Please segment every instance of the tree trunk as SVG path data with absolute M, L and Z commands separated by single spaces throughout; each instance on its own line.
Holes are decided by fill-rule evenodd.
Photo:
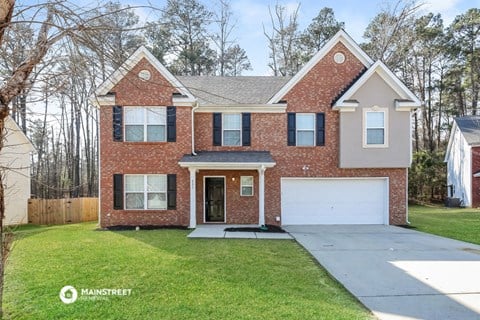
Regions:
M 27 96 L 25 90 L 22 90 L 22 92 L 20 96 L 19 95 L 20 103 L 20 113 L 21 121 L 17 122 L 18 123 L 19 123 L 24 134 L 28 133 L 27 132 L 27 124 L 26 120 L 27 116 L 26 117 L 27 103 Z
M 438 148 L 440 148 L 441 142 L 441 136 L 442 116 L 442 106 L 443 100 L 442 102 L 443 96 L 443 78 L 444 74 L 443 73 L 443 68 L 440 73 L 439 93 L 439 99 L 438 103 L 439 107 L 438 112 L 438 118 L 437 131 L 438 129 L 437 136 L 437 144 Z
M 418 124 L 418 114 L 416 110 L 414 113 L 414 126 L 415 144 L 415 148 L 416 152 L 419 152 L 420 149 L 419 144 L 419 134 L 418 129 L 419 131 Z

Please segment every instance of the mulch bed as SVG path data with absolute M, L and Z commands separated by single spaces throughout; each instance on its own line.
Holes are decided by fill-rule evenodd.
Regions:
M 225 228 L 224 231 L 229 232 L 254 232 L 273 233 L 285 233 L 286 231 L 279 227 L 274 225 L 268 225 L 268 224 L 263 227 L 233 227 Z
M 164 226 L 148 225 L 139 226 L 140 231 L 141 230 L 147 230 L 168 229 L 179 229 L 184 230 L 188 229 L 188 227 L 182 226 Z M 119 225 L 115 226 L 109 226 L 111 227 L 96 229 L 99 230 L 120 231 L 124 231 L 135 230 L 137 226 L 128 226 Z

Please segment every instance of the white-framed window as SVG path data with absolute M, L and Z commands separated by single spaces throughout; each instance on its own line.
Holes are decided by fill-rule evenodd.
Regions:
M 388 147 L 388 109 L 386 108 L 373 107 L 364 109 L 363 118 L 364 127 L 363 142 L 364 147 Z
M 148 175 L 143 175 L 129 174 L 124 176 L 125 178 L 125 184 L 124 188 L 125 192 L 125 209 L 130 210 L 167 210 L 167 175 L 160 175 L 156 174 Z
M 162 142 L 166 141 L 166 107 L 124 107 L 125 135 L 125 141 L 134 142 L 148 141 L 149 142 Z
M 223 114 L 222 125 L 223 146 L 241 146 L 242 144 L 241 138 L 242 134 L 242 118 L 241 114 Z
M 241 176 L 240 182 L 241 196 L 253 196 L 254 192 L 254 180 L 253 176 Z
M 305 113 L 296 113 L 296 146 L 315 146 L 315 114 Z

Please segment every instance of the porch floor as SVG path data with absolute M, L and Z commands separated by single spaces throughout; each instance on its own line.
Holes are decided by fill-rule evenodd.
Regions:
M 214 224 L 200 224 L 202 225 L 197 225 L 195 229 L 186 237 L 191 238 L 226 238 L 249 239 L 293 239 L 293 237 L 288 233 L 257 232 L 228 232 L 224 231 L 225 228 L 238 227 L 258 227 L 258 225 L 248 225 Z

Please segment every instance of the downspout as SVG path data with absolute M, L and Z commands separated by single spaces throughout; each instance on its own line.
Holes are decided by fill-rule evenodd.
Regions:
M 408 186 L 408 167 L 406 170 L 406 221 L 407 225 L 410 225 L 412 223 L 409 220 L 409 207 Z
M 192 145 L 192 155 L 195 156 L 198 154 L 195 151 L 195 135 L 194 128 L 195 130 L 194 123 L 194 116 L 195 110 L 199 108 L 199 105 L 198 100 L 196 100 L 192 109 L 191 121 L 192 135 L 191 133 Z

